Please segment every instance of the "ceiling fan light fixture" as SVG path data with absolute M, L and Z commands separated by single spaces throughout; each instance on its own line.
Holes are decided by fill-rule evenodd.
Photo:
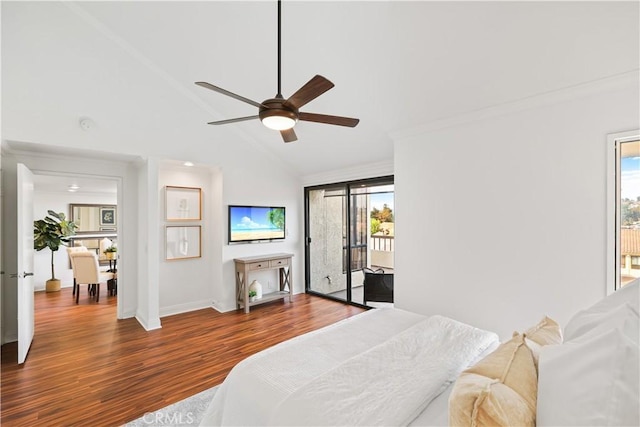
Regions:
M 259 116 L 263 124 L 269 129 L 281 131 L 290 129 L 294 127 L 297 121 L 298 117 L 295 112 L 273 107 L 272 109 L 261 109 Z M 268 100 L 264 102 L 270 101 Z
M 296 123 L 295 119 L 287 116 L 279 116 L 275 115 L 273 116 L 269 116 L 262 119 L 262 123 L 268 128 L 274 130 L 287 130 L 293 128 Z

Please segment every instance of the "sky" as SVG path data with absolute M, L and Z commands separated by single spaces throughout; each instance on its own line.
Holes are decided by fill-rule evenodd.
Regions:
M 628 157 L 621 159 L 621 197 L 635 200 L 640 196 L 640 157 Z
M 394 193 L 392 192 L 390 193 L 383 193 L 371 194 L 370 198 L 371 208 L 377 208 L 378 210 L 382 210 L 384 204 L 387 204 L 393 211 L 394 207 Z

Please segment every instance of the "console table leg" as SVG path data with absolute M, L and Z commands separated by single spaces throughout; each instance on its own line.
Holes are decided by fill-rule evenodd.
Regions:
M 287 268 L 283 268 L 285 267 L 280 268 L 280 291 L 285 291 L 283 290 L 288 289 L 289 293 L 289 302 L 292 302 L 292 295 L 293 289 L 292 291 L 291 276 L 291 265 Z

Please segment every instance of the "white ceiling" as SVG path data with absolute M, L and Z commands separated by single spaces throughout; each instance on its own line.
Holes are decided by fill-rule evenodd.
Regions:
M 266 129 L 257 121 L 209 127 L 205 122 L 256 114 L 254 107 L 194 85 L 194 81 L 206 81 L 259 102 L 276 95 L 276 1 L 188 2 L 2 2 L 2 64 L 3 138 L 108 151 L 215 163 L 219 157 L 254 150 L 274 161 L 280 161 L 299 176 L 393 159 L 392 133 L 637 70 L 639 66 L 638 2 L 514 2 L 284 1 L 283 6 L 283 96 L 289 96 L 317 73 L 336 83 L 334 88 L 305 106 L 302 111 L 357 117 L 362 120 L 356 129 L 302 122 L 295 126 L 299 141 L 284 145 L 278 133 Z M 95 125 L 87 131 L 80 129 L 78 120 L 89 116 Z
M 80 194 L 109 195 L 114 196 L 117 192 L 117 182 L 114 180 L 90 178 L 79 176 L 57 176 L 34 174 L 34 187 L 36 191 L 41 192 L 51 193 L 68 192 L 72 185 L 79 187 L 74 192 Z

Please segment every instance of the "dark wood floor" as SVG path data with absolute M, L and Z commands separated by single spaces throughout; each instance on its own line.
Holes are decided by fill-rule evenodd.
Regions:
M 77 306 L 73 301 L 70 288 L 54 293 L 36 293 L 36 324 L 34 340 L 25 364 L 17 366 L 17 348 L 15 343 L 2 346 L 1 377 L 1 426 L 117 426 L 221 383 L 234 365 L 249 355 L 290 338 L 360 313 L 363 309 L 303 294 L 295 296 L 292 303 L 278 301 L 253 308 L 248 315 L 240 311 L 221 314 L 211 308 L 163 318 L 162 329 L 147 332 L 134 319 L 116 320 L 115 298 L 102 295 L 99 304 L 82 299 Z

